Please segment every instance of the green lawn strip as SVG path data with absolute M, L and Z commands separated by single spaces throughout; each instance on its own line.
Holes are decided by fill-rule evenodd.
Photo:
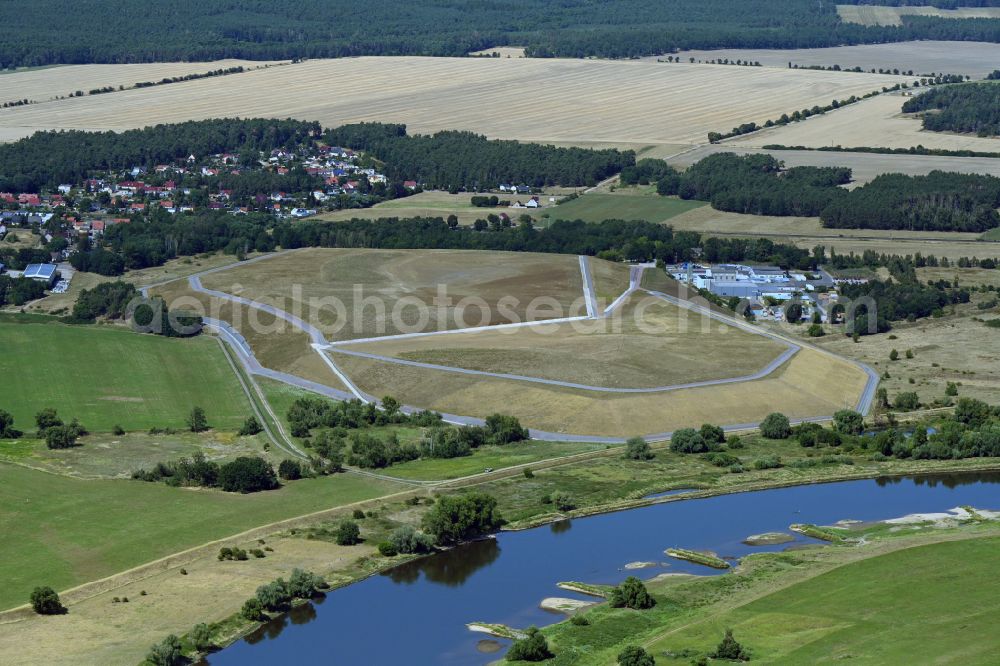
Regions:
M 527 441 L 503 446 L 487 446 L 474 450 L 471 455 L 452 459 L 422 459 L 394 465 L 382 471 L 387 475 L 412 480 L 446 480 L 481 473 L 488 468 L 496 470 L 517 465 L 526 464 L 606 448 L 601 444 L 558 442 Z
M 646 220 L 652 222 L 662 222 L 693 209 L 705 206 L 706 202 L 682 200 L 674 197 L 663 197 L 653 194 L 616 194 L 590 193 L 581 196 L 554 207 L 544 208 L 541 212 L 553 220 L 561 219 L 570 220 L 581 219 L 588 222 L 599 222 L 607 219 Z
M 206 338 L 181 340 L 139 334 L 123 329 L 99 326 L 73 326 L 58 324 L 0 324 L 0 348 L 14 351 L 0 356 L 0 407 L 14 414 L 16 428 L 26 431 L 34 428 L 34 415 L 42 408 L 54 407 L 65 420 L 77 418 L 91 431 L 110 431 L 117 424 L 128 430 L 147 430 L 152 427 L 182 428 L 193 406 L 202 406 L 206 411 L 210 425 L 217 429 L 236 431 L 252 410 L 216 341 Z
M 0 561 L 4 562 L 5 584 L 0 590 L 0 609 L 24 604 L 32 588 L 40 584 L 64 589 L 134 567 L 157 558 L 265 524 L 403 490 L 403 485 L 347 474 L 291 482 L 278 490 L 247 495 L 170 487 L 162 484 L 128 480 L 80 480 L 29 469 L 18 465 L 0 464 L 0 531 L 5 537 L 0 545 Z

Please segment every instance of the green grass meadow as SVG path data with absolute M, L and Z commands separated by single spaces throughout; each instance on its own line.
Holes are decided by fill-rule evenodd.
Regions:
M 45 407 L 54 407 L 63 419 L 78 418 L 90 431 L 109 431 L 117 424 L 128 430 L 146 430 L 152 427 L 182 428 L 193 405 L 203 406 L 213 428 L 235 430 L 252 411 L 239 383 L 216 341 L 206 337 L 182 340 L 141 334 L 110 327 L 28 323 L 0 323 L 0 378 L 0 408 L 14 414 L 16 427 L 26 432 L 34 429 L 34 413 Z
M 589 193 L 554 207 L 544 208 L 540 214 L 547 214 L 550 220 L 563 219 L 570 220 L 581 219 L 587 222 L 598 222 L 608 219 L 643 220 L 659 223 L 693 209 L 705 206 L 705 202 L 683 200 L 673 197 L 664 197 L 654 194 L 617 194 Z
M 44 584 L 59 590 L 104 577 L 173 553 L 275 521 L 404 490 L 403 485 L 347 474 L 295 481 L 277 490 L 246 495 L 193 489 L 173 488 L 164 484 L 129 480 L 80 480 L 0 462 L 0 531 L 4 536 L 0 548 L 5 584 L 0 587 L 0 610 L 26 603 L 33 587 Z
M 1000 634 L 995 631 L 996 618 L 1000 617 L 1000 598 L 991 582 L 1000 564 L 1000 538 L 992 537 L 919 546 L 852 563 L 691 625 L 652 645 L 654 654 L 689 649 L 711 651 L 728 627 L 733 629 L 735 637 L 752 650 L 753 661 L 805 664 L 848 660 L 853 664 L 947 663 L 981 664 L 994 663 L 1000 647 Z

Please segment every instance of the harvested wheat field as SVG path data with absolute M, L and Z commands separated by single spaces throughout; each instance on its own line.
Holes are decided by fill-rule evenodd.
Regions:
M 901 7 L 854 5 L 837 5 L 837 11 L 842 21 L 846 23 L 853 23 L 868 26 L 903 26 L 902 16 L 920 16 L 957 19 L 986 18 L 1000 18 L 1000 7 L 958 7 L 954 9 L 946 9 L 929 6 L 909 6 Z
M 124 86 L 128 88 L 139 82 L 155 82 L 163 79 L 194 74 L 202 74 L 215 70 L 242 66 L 247 69 L 256 69 L 278 64 L 274 62 L 228 59 L 208 62 L 172 62 L 166 63 L 69 65 L 9 72 L 0 74 L 2 89 L 0 93 L 0 103 L 26 99 L 42 103 L 57 97 L 67 96 L 77 91 L 88 92 L 93 89 Z M 105 97 L 105 101 L 114 99 Z
M 498 330 L 373 342 L 334 348 L 334 358 L 338 363 L 342 357 L 336 350 L 357 351 L 423 363 L 469 369 L 492 373 L 513 374 L 608 388 L 649 388 L 754 374 L 787 350 L 786 346 L 772 339 L 752 334 L 647 295 L 633 294 L 615 315 L 604 319 L 527 328 Z
M 916 73 L 944 72 L 969 75 L 975 78 L 983 78 L 992 71 L 1000 60 L 1000 44 L 984 42 L 967 42 L 926 40 L 877 44 L 868 44 L 808 49 L 722 49 L 682 51 L 677 55 L 684 60 L 692 57 L 704 61 L 715 59 L 744 60 L 759 62 L 764 66 L 786 68 L 790 62 L 802 67 L 815 65 L 822 66 L 840 65 L 844 69 L 859 67 L 867 71 L 873 68 L 886 69 L 912 70 Z
M 375 395 L 392 395 L 407 404 L 454 414 L 483 417 L 497 412 L 514 414 L 526 426 L 552 432 L 593 435 L 654 434 L 709 422 L 730 425 L 755 423 L 777 408 L 793 419 L 831 415 L 838 409 L 855 406 L 866 385 L 866 374 L 850 363 L 810 349 L 803 349 L 782 367 L 766 378 L 754 381 L 679 390 L 665 393 L 627 394 L 598 393 L 495 378 L 471 377 L 453 373 L 415 368 L 364 358 L 336 355 L 338 365 L 364 390 Z
M 321 330 L 328 339 L 333 341 L 425 331 L 442 330 L 586 314 L 579 260 L 575 255 L 564 255 L 453 250 L 381 250 L 320 248 L 300 250 L 203 276 L 202 284 L 207 288 L 256 300 L 296 314 Z M 451 300 L 434 302 L 440 297 Z
M 835 146 L 858 147 L 909 148 L 921 145 L 927 148 L 953 150 L 969 150 L 983 152 L 1000 152 L 1000 139 L 979 137 L 971 135 L 924 131 L 920 119 L 901 113 L 902 105 L 906 98 L 893 94 L 877 96 L 823 115 L 817 116 L 781 127 L 768 129 L 728 140 L 722 144 L 736 148 L 749 147 L 761 148 L 766 145 L 802 146 L 811 148 Z
M 349 122 L 377 120 L 406 123 L 415 133 L 457 128 L 476 131 L 492 137 L 538 141 L 703 144 L 707 133 L 752 121 L 760 123 L 785 113 L 906 81 L 905 77 L 882 75 L 849 75 L 833 72 L 681 64 L 671 65 L 637 61 L 479 58 L 365 57 L 333 60 L 315 60 L 233 76 L 51 102 L 0 111 L 0 138 L 23 136 L 40 129 L 125 129 L 160 123 L 228 116 L 294 117 L 333 126 Z

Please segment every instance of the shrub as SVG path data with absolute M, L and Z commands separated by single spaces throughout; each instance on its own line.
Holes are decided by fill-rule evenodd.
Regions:
M 42 615 L 53 615 L 62 614 L 66 612 L 65 608 L 61 603 L 59 596 L 51 587 L 43 586 L 34 588 L 30 596 L 30 603 L 35 613 Z
M 825 335 L 825 331 L 822 325 L 818 323 L 813 323 L 808 327 L 807 331 L 808 337 L 821 337 Z
M 546 640 L 536 627 L 532 627 L 527 630 L 525 638 L 515 641 L 504 658 L 508 661 L 522 661 L 537 662 L 546 660 L 554 656 L 550 650 Z
M 724 637 L 715 651 L 709 656 L 714 659 L 733 661 L 748 661 L 750 657 L 744 648 L 734 639 L 731 629 L 727 629 Z
M 212 635 L 212 631 L 208 624 L 204 623 L 199 623 L 189 632 L 188 637 L 191 643 L 199 652 L 203 652 L 213 647 Z
M 70 448 L 76 445 L 78 436 L 75 429 L 71 426 L 63 425 L 48 427 L 44 432 L 46 444 L 48 449 L 63 449 Z
M 706 423 L 701 426 L 699 432 L 706 443 L 722 443 L 726 440 L 724 429 L 718 426 Z
M 259 599 L 255 597 L 246 600 L 240 612 L 242 617 L 250 621 L 258 621 L 262 618 L 264 609 Z
M 780 457 L 772 455 L 757 459 L 753 463 L 754 469 L 761 470 L 779 468 L 783 466 Z
M 608 598 L 611 606 L 617 608 L 629 608 L 639 610 L 651 608 L 656 605 L 656 601 L 648 592 L 644 584 L 638 578 L 630 576 L 620 585 L 614 588 Z
M 784 415 L 780 413 L 771 413 L 760 423 L 760 431 L 763 436 L 770 439 L 787 439 L 791 434 L 791 427 L 788 418 Z
M 711 449 L 699 432 L 692 428 L 683 428 L 674 432 L 671 438 L 670 447 L 671 451 L 679 453 L 704 453 Z
M 243 456 L 223 465 L 219 469 L 219 485 L 222 490 L 229 492 L 249 493 L 277 488 L 279 484 L 272 466 L 263 459 L 258 457 L 249 457 Z
M 202 432 L 208 430 L 209 428 L 205 411 L 201 407 L 195 406 L 190 413 L 187 419 L 187 426 L 191 432 Z
M 896 349 L 892 349 L 889 355 L 890 362 L 891 361 L 897 361 L 899 357 L 899 353 Z
M 570 495 L 562 491 L 556 491 L 551 496 L 551 502 L 558 510 L 563 512 L 573 510 L 576 506 L 575 502 Z
M 365 518 L 365 514 L 363 510 L 359 509 L 354 509 L 353 513 L 352 515 L 355 520 L 362 520 Z
M 162 641 L 152 646 L 145 659 L 155 666 L 178 666 L 184 663 L 184 659 L 182 654 L 181 643 L 177 636 L 171 634 Z
M 915 392 L 909 391 L 907 392 L 902 392 L 896 395 L 892 405 L 897 409 L 904 410 L 913 410 L 918 408 L 920 404 L 918 394 Z
M 336 544 L 344 546 L 357 545 L 360 541 L 360 529 L 356 522 L 350 521 L 343 521 L 338 527 L 336 533 Z
M 633 437 L 627 440 L 624 456 L 626 459 L 637 460 L 649 460 L 655 457 L 648 444 L 642 437 Z
M 311 572 L 296 568 L 293 570 L 286 587 L 289 594 L 293 597 L 304 599 L 308 599 L 313 597 L 321 590 L 327 587 L 326 581 L 321 577 Z
M 534 472 L 530 469 L 532 468 L 524 468 L 523 473 L 524 478 L 529 479 L 531 479 L 535 477 Z
M 589 626 L 591 623 L 585 616 L 577 614 L 570 617 L 571 624 L 578 626 Z
M 115 436 L 121 436 L 125 434 L 125 430 L 119 425 L 115 424 L 117 425 L 114 425 L 112 431 Z
M 288 480 L 299 480 L 302 476 L 302 469 L 301 465 L 298 461 L 290 459 L 285 459 L 279 464 L 278 475 L 281 479 Z
M 496 444 L 500 445 L 529 439 L 530 436 L 527 428 L 523 428 L 517 418 L 512 416 L 499 414 L 494 414 L 486 418 L 485 425 L 487 438 L 491 444 Z
M 378 549 L 380 554 L 387 557 L 393 557 L 398 555 L 398 551 L 395 546 L 391 543 L 387 541 L 383 541 L 378 544 Z
M 617 659 L 618 666 L 655 666 L 655 661 L 652 655 L 642 648 L 637 646 L 628 646 L 618 654 Z
M 958 384 L 953 382 L 948 382 L 946 387 L 945 394 L 946 396 L 953 397 L 958 395 Z
M 264 430 L 262 426 L 255 416 L 249 416 L 240 429 L 238 434 L 242 436 L 252 436 L 258 434 Z
M 739 458 L 730 454 L 722 452 L 712 452 L 704 455 L 704 459 L 718 467 L 729 467 L 740 464 L 741 462 Z
M 292 596 L 289 592 L 286 583 L 280 578 L 275 581 L 259 586 L 256 592 L 256 598 L 264 609 L 275 611 L 283 610 L 291 600 Z
M 436 539 L 437 543 L 446 544 L 468 539 L 496 529 L 502 525 L 503 520 L 497 511 L 497 500 L 490 495 L 479 492 L 472 492 L 464 495 L 452 496 L 443 496 L 423 518 L 423 529 Z
M 835 412 L 833 419 L 834 428 L 838 432 L 851 435 L 858 435 L 862 433 L 864 428 L 863 416 L 859 413 L 853 410 L 844 409 Z
M 433 541 L 428 535 L 418 532 L 412 526 L 404 525 L 394 530 L 388 537 L 388 541 L 397 553 L 409 554 L 430 552 L 433 548 Z

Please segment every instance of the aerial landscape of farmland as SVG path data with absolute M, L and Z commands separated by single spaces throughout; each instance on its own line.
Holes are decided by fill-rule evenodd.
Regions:
M 995 663 L 1000 470 L 1000 1 L 618 0 L 603 3 L 526 0 L 510 6 L 423 0 L 408 5 L 321 0 L 152 4 L 44 0 L 0 4 L 0 442 L 0 562 L 0 664 L 283 664 L 291 658 L 377 666 L 530 663 L 636 666 L 724 663 Z

